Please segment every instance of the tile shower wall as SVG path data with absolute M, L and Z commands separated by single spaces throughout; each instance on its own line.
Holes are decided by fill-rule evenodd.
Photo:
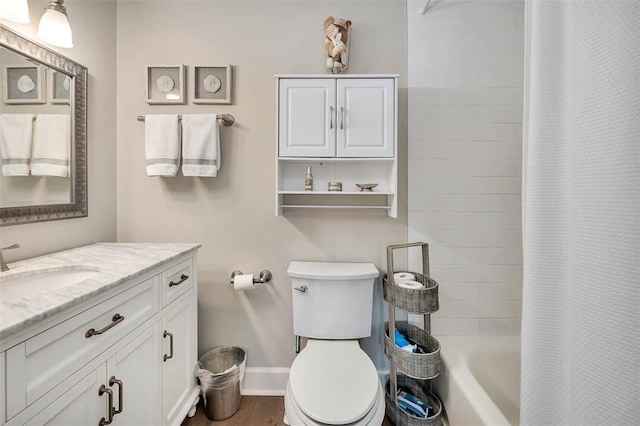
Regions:
M 425 15 L 419 14 L 426 1 L 408 1 L 407 10 L 408 53 L 408 241 L 426 240 L 431 246 L 431 274 L 440 284 L 440 310 L 432 319 L 433 333 L 443 335 L 518 334 L 520 327 L 522 288 L 521 194 L 524 2 L 520 0 L 478 1 L 434 0 Z M 419 253 L 409 253 L 409 264 L 419 268 Z

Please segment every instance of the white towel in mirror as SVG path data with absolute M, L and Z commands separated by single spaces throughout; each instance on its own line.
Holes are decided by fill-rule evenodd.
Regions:
M 66 114 L 37 114 L 35 120 L 33 136 L 33 144 L 31 164 L 31 174 L 35 176 L 50 176 L 67 177 L 69 173 L 70 143 L 70 116 Z
M 215 177 L 220 167 L 220 142 L 217 115 L 213 114 L 185 114 L 182 118 L 183 144 L 182 145 L 182 172 L 184 176 Z
M 0 152 L 2 160 L 2 173 L 6 176 L 29 176 L 29 161 L 31 156 L 33 127 L 33 114 L 0 114 Z
M 178 163 L 180 152 L 180 141 L 178 115 L 174 114 L 155 114 L 145 116 L 145 143 L 146 171 L 148 176 L 157 176 L 172 177 L 176 175 L 178 168 Z

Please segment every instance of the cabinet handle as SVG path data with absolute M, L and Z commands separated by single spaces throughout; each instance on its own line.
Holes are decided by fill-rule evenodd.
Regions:
M 344 107 L 340 107 L 340 116 L 341 114 L 340 121 L 340 128 L 341 130 L 344 129 Z
M 118 407 L 117 411 L 114 406 L 113 412 L 113 416 L 114 415 L 122 413 L 123 409 L 123 382 L 120 380 L 115 378 L 115 376 L 111 376 L 109 380 L 109 386 L 111 387 L 115 384 L 119 385 L 118 386 Z
M 108 406 L 107 410 L 108 414 L 108 420 L 103 417 L 100 419 L 99 426 L 102 426 L 111 424 L 113 420 L 114 411 L 113 404 L 113 392 L 110 388 L 109 390 L 105 385 L 101 385 L 99 389 L 99 396 L 102 396 L 105 392 L 108 396 L 107 404 Z
M 188 279 L 189 279 L 189 276 L 185 274 L 182 274 L 179 281 L 177 282 L 173 282 L 172 280 L 169 284 L 169 287 L 176 286 L 182 283 Z
M 165 338 L 168 336 L 170 339 L 170 355 L 164 354 L 163 361 L 165 362 L 169 359 L 173 358 L 173 334 L 165 330 L 163 334 L 163 338 Z
M 93 328 L 89 329 L 85 334 L 85 338 L 89 338 L 95 335 L 99 335 L 104 333 L 113 327 L 121 322 L 126 318 L 118 313 L 116 313 L 112 318 L 112 322 L 100 330 L 96 330 Z
M 334 125 L 333 120 L 333 106 L 330 106 L 330 129 L 333 129 Z

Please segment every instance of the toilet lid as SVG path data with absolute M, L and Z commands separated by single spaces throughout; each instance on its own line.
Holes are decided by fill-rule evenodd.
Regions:
M 331 341 L 309 340 L 305 348 L 294 361 L 290 370 L 289 381 L 292 396 L 300 410 L 316 421 L 328 424 L 347 424 L 357 421 L 369 412 L 375 403 L 379 386 L 379 381 L 376 369 L 373 363 L 356 341 Z

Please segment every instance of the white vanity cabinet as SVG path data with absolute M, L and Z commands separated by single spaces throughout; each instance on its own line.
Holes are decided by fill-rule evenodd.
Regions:
M 281 215 L 286 208 L 385 209 L 389 217 L 397 217 L 397 75 L 286 75 L 276 76 L 277 88 L 277 129 L 278 155 L 276 164 L 277 176 L 276 215 Z M 303 191 L 306 166 L 311 166 L 314 179 L 314 188 L 313 192 Z M 372 192 L 362 192 L 355 184 L 379 184 Z M 328 182 L 342 182 L 341 192 L 328 190 Z
M 100 296 L 64 311 L 42 326 L 31 327 L 24 340 L 12 338 L 16 343 L 0 354 L 2 366 L 6 366 L 6 375 L 0 383 L 4 395 L 0 411 L 1 418 L 8 425 L 56 424 L 63 425 L 179 425 L 198 401 L 199 389 L 194 373 L 197 357 L 197 285 L 195 251 L 191 251 L 114 288 Z

